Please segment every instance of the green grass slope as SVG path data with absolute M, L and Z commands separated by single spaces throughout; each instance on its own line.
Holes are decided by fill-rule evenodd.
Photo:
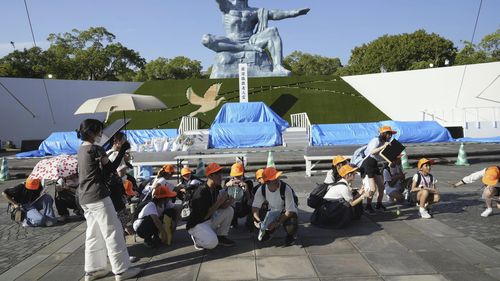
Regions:
M 307 112 L 312 124 L 350 123 L 379 121 L 390 119 L 354 89 L 339 77 L 331 76 L 300 76 L 298 77 L 254 78 L 249 79 L 249 102 L 260 101 L 265 103 L 286 120 L 290 122 L 290 114 Z M 206 113 L 196 115 L 201 121 L 201 127 L 208 128 L 214 119 L 220 108 L 226 102 L 239 102 L 238 85 L 238 79 L 199 79 L 195 80 L 169 80 L 145 82 L 136 92 L 136 94 L 154 95 L 167 104 L 168 110 L 157 112 L 127 112 L 127 117 L 133 118 L 129 128 L 134 129 L 167 128 L 178 128 L 181 118 L 198 109 L 200 107 L 190 104 L 186 97 L 186 90 L 191 86 L 197 95 L 202 97 L 207 89 L 215 83 L 222 83 L 218 97 L 225 97 L 224 101 L 215 109 Z M 121 118 L 122 114 L 113 114 L 112 119 Z

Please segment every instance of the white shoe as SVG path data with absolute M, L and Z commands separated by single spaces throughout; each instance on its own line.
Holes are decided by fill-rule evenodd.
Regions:
M 84 280 L 86 281 L 90 281 L 99 279 L 105 277 L 107 274 L 108 276 L 109 271 L 105 269 L 102 270 L 100 270 L 92 272 L 87 272 L 86 271 Z
M 115 276 L 115 280 L 118 281 L 126 280 L 134 277 L 138 275 L 142 272 L 142 269 L 137 267 L 133 267 L 129 268 L 124 272 L 120 274 L 116 274 Z
M 486 210 L 481 213 L 482 218 L 483 217 L 487 217 L 493 212 L 492 208 L 487 208 Z
M 421 217 L 425 219 L 430 219 L 431 217 L 431 216 L 427 211 L 426 209 L 420 209 L 419 212 Z
M 262 241 L 264 236 L 266 232 L 266 230 L 264 229 L 260 229 L 258 235 L 258 241 Z

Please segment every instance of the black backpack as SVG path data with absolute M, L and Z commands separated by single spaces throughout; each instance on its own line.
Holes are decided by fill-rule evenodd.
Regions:
M 280 180 L 281 185 L 280 186 L 280 195 L 281 199 L 285 202 L 285 193 L 287 184 L 285 182 L 281 181 Z M 294 190 L 290 186 L 290 188 L 292 192 L 294 201 L 296 206 L 300 205 L 299 204 L 298 198 Z M 266 185 L 262 185 L 261 188 L 261 192 L 263 197 L 266 198 Z
M 313 189 L 309 195 L 307 201 L 307 205 L 312 208 L 315 209 L 319 207 L 323 204 L 325 200 L 323 198 L 327 192 L 329 184 L 323 183 L 321 184 L 317 184 L 316 188 Z
M 150 202 L 151 202 L 151 197 L 147 199 L 139 202 L 136 207 L 132 215 L 134 221 L 138 219 L 139 214 L 146 205 Z
M 412 202 L 412 199 L 410 195 L 413 182 L 413 179 L 411 178 L 406 178 L 404 184 L 406 190 L 404 193 L 406 200 L 411 203 L 415 203 L 417 202 Z M 416 186 L 418 187 L 423 178 L 421 173 L 419 172 L 417 173 L 417 177 Z M 433 175 L 431 174 L 429 174 L 430 182 L 432 183 L 434 182 Z

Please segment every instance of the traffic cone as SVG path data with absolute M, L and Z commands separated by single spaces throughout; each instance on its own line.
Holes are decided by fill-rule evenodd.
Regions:
M 411 167 L 408 162 L 408 159 L 407 154 L 405 149 L 402 153 L 401 162 L 402 168 L 405 169 L 410 169 Z
M 203 178 L 206 177 L 205 170 L 205 166 L 202 159 L 200 158 L 199 158 L 197 167 L 196 168 L 196 172 L 195 176 L 199 178 Z
M 455 163 L 456 166 L 468 166 L 470 165 L 467 159 L 467 156 L 464 147 L 464 145 L 465 144 L 461 143 L 458 154 L 457 159 L 457 160 Z
M 275 167 L 275 163 L 273 158 L 272 151 L 269 151 L 268 153 L 267 166 L 265 167 Z
M 6 158 L 2 158 L 2 161 L 0 169 L 0 181 L 6 181 L 10 179 L 9 169 L 8 168 L 7 160 Z

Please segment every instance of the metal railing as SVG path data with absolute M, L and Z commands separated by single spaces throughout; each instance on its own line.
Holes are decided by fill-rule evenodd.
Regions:
M 426 110 L 422 111 L 422 121 L 426 121 L 431 120 L 436 121 L 444 125 L 456 123 L 462 123 L 465 129 L 468 123 L 476 123 L 479 129 L 481 123 L 486 122 L 492 122 L 494 128 L 496 127 L 500 120 L 500 107 L 466 107 L 464 108 L 453 108 L 445 110 Z
M 306 112 L 302 112 L 304 113 L 291 114 L 290 116 L 291 120 L 291 127 L 305 128 L 306 129 L 306 133 L 308 140 L 309 144 L 311 144 L 311 125 L 310 121 Z
M 198 118 L 194 117 L 187 116 L 183 116 L 180 123 L 179 128 L 179 133 L 181 136 L 184 132 L 189 131 L 198 130 L 199 128 L 199 122 Z

